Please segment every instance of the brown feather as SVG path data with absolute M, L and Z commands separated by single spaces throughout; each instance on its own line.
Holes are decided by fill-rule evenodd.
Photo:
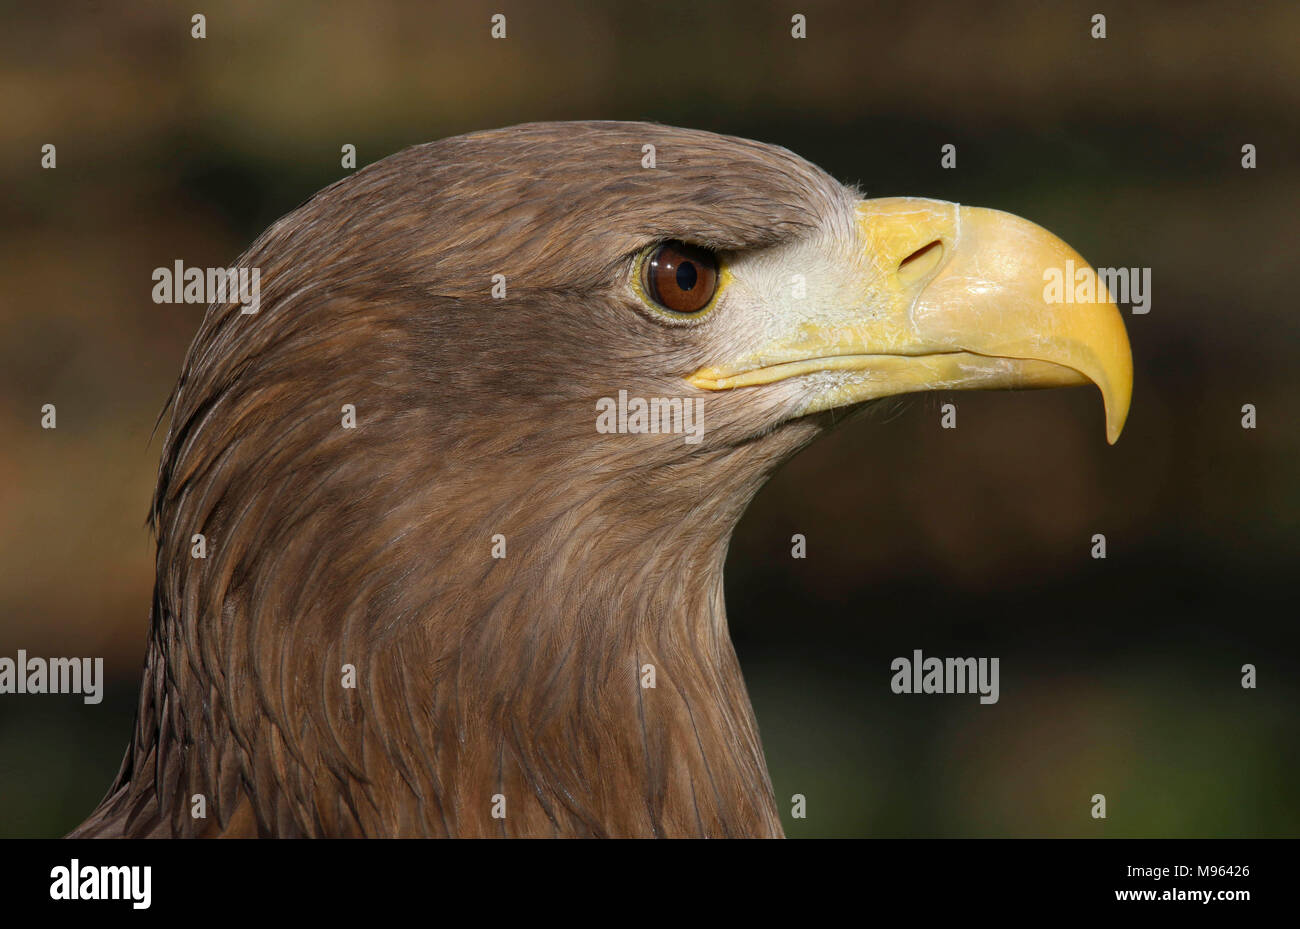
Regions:
M 777 147 L 643 123 L 534 124 L 461 137 L 405 150 L 331 186 L 269 228 L 239 261 L 262 270 L 262 311 L 249 317 L 234 303 L 210 306 L 175 390 L 151 518 L 158 541 L 154 606 L 135 735 L 111 793 L 74 835 L 447 836 L 773 836 L 782 834 L 755 722 L 724 617 L 722 570 L 731 530 L 771 470 L 821 428 L 811 420 L 763 431 L 762 412 L 722 398 L 711 408 L 709 443 L 639 442 L 594 432 L 594 400 L 624 387 L 648 397 L 681 395 L 681 376 L 709 359 L 689 329 L 657 326 L 630 307 L 625 282 L 631 257 L 653 240 L 675 237 L 721 249 L 756 248 L 815 233 L 844 212 L 852 195 L 812 165 Z M 508 299 L 489 299 L 492 274 L 507 275 Z M 340 428 L 342 404 L 356 404 L 358 429 Z M 658 169 L 641 168 L 641 145 L 657 146 Z M 190 537 L 207 536 L 208 558 L 190 558 Z M 507 536 L 507 558 L 489 557 L 493 534 Z M 656 665 L 657 688 L 642 689 L 639 668 Z M 193 795 L 206 797 L 207 819 L 191 818 Z M 491 818 L 494 794 L 507 797 L 506 819 Z M 357 688 L 340 686 L 345 663 L 357 668 Z

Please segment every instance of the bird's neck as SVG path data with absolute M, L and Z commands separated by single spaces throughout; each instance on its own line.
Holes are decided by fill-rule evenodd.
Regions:
M 78 835 L 130 835 L 775 836 L 782 831 L 754 717 L 727 627 L 721 576 L 731 532 L 778 455 L 749 448 L 719 453 L 717 467 L 683 484 L 670 476 L 617 476 L 553 460 L 522 476 L 507 455 L 479 457 L 474 470 L 453 471 L 416 446 L 378 470 L 366 462 L 327 470 L 336 487 L 309 513 L 268 480 L 238 484 L 203 523 L 221 543 L 207 562 L 191 560 L 187 533 L 199 519 L 183 508 L 163 520 L 158 564 L 184 566 L 170 575 L 160 569 L 137 731 L 115 788 Z M 303 524 L 328 517 L 350 532 L 324 535 Z M 726 475 L 727 487 L 706 484 L 708 473 Z M 254 504 L 266 515 L 256 522 L 243 517 Z M 207 818 L 192 812 L 201 796 Z
M 440 738 L 436 759 L 442 784 L 452 783 L 460 834 L 678 836 L 770 836 L 782 834 L 757 727 L 726 622 L 722 573 L 729 537 L 750 495 L 746 490 L 680 509 L 650 483 L 635 489 L 605 486 L 584 505 L 541 518 L 535 496 L 512 533 L 509 516 L 500 522 L 505 548 L 463 591 L 460 640 L 445 645 L 450 667 L 435 687 L 436 731 L 457 736 Z

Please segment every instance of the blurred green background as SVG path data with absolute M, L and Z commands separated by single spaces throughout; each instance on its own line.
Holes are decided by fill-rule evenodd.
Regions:
M 1137 371 L 1132 416 L 1118 446 L 1106 447 L 1096 391 L 930 395 L 880 405 L 794 459 L 759 496 L 734 538 L 726 579 L 730 619 L 790 836 L 1292 836 L 1300 834 L 1297 598 L 1296 248 L 1300 189 L 1300 5 L 1053 3 L 447 3 L 204 3 L 3 4 L 0 355 L 0 655 L 104 655 L 111 676 L 106 698 L 0 696 L 0 836 L 60 835 L 79 823 L 109 785 L 130 732 L 152 585 L 152 549 L 144 523 L 159 447 L 149 438 L 202 309 L 151 303 L 151 269 L 164 265 L 226 266 L 271 221 L 341 175 L 340 146 L 354 143 L 362 165 L 414 143 L 483 128 L 557 117 L 646 119 L 746 136 L 789 147 L 874 196 L 921 195 L 1010 210 L 1052 229 L 1096 265 L 1152 268 L 1152 312 L 1127 318 Z M 888 662 L 918 647 L 927 654 L 1001 657 L 1001 702 L 983 707 L 974 696 L 894 696 Z M 958 402 L 958 429 L 939 429 L 939 404 Z M 58 405 L 58 430 L 39 429 L 41 403 Z M 1240 688 L 1241 664 L 1259 666 L 1259 689 Z M 1089 558 L 1092 533 L 1107 534 L 1109 558 Z M 489 17 L 507 14 L 508 39 L 489 38 Z M 40 170 L 42 144 L 57 144 L 58 169 Z M 791 13 L 807 15 L 808 39 L 790 38 Z M 940 169 L 939 147 L 957 145 L 957 170 Z M 1259 428 L 1241 429 L 1241 404 L 1258 406 Z M 1092 794 L 1107 795 L 1108 820 L 1089 817 Z M 1108 38 L 1090 38 L 1092 13 L 1108 15 Z M 191 13 L 207 15 L 207 39 L 190 38 Z M 790 558 L 791 534 L 808 537 L 808 558 Z M 794 793 L 807 796 L 807 819 L 788 818 Z M 1241 169 L 1244 143 L 1258 147 L 1258 169 Z

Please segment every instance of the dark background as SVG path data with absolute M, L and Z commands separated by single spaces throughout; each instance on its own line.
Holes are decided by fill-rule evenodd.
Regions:
M 150 434 L 203 310 L 151 303 L 151 269 L 172 264 L 226 266 L 273 220 L 340 175 L 340 146 L 355 143 L 361 165 L 423 140 L 526 121 L 562 118 L 649 119 L 782 143 L 874 196 L 924 195 L 1012 211 L 1052 229 L 1096 265 L 1152 268 L 1151 314 L 1126 317 L 1136 362 L 1133 411 L 1118 446 L 1106 446 L 1097 391 L 929 395 L 881 404 L 794 459 L 759 496 L 736 533 L 728 565 L 728 610 L 784 815 L 794 792 L 808 797 L 808 819 L 784 821 L 790 836 L 1295 836 L 1300 830 L 1295 598 L 1297 483 L 1295 250 L 1299 193 L 1300 5 L 1291 4 L 870 3 L 227 3 L 196 4 L 4 4 L 0 52 L 3 197 L 0 215 L 0 655 L 104 655 L 110 676 L 104 704 L 87 707 L 78 696 L 0 697 L 0 836 L 60 835 L 79 823 L 109 785 L 130 732 L 152 584 L 152 544 L 143 525 L 159 449 Z M 1001 700 L 891 694 L 889 661 L 912 653 L 1001 657 Z M 939 404 L 958 403 L 958 429 L 939 429 Z M 39 429 L 41 403 L 58 405 L 58 430 Z M 508 39 L 488 37 L 493 12 L 508 15 Z M 40 170 L 40 146 L 58 145 L 58 169 Z M 791 13 L 808 15 L 808 39 L 790 38 Z M 1240 666 L 1258 665 L 1259 689 L 1242 690 Z M 207 39 L 190 39 L 190 14 L 207 15 Z M 1241 404 L 1258 406 L 1259 428 L 1241 429 Z M 1092 13 L 1108 15 L 1108 38 L 1090 38 Z M 1093 533 L 1107 534 L 1109 558 L 1089 557 Z M 1109 819 L 1089 817 L 1092 794 L 1106 794 Z M 957 170 L 939 168 L 942 144 L 957 145 Z M 789 557 L 794 532 L 808 537 L 808 559 Z M 1258 147 L 1258 169 L 1241 169 L 1244 143 Z

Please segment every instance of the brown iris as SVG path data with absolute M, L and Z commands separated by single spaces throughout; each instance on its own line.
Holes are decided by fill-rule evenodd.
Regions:
M 712 299 L 718 287 L 718 261 L 711 251 L 672 240 L 659 246 L 649 256 L 643 266 L 643 285 L 648 296 L 663 308 L 680 313 L 694 313 L 706 307 Z

